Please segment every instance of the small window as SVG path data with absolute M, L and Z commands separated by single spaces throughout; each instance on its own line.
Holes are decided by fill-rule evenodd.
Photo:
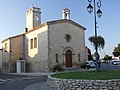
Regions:
M 58 64 L 58 54 L 56 54 L 56 61 Z
M 34 38 L 34 48 L 37 48 L 37 38 Z
M 78 61 L 80 61 L 80 54 L 78 54 Z
M 33 49 L 33 39 L 30 40 L 31 49 Z

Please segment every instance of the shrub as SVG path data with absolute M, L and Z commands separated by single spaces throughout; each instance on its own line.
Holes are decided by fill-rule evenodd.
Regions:
M 84 63 L 83 63 L 79 66 L 84 69 L 86 68 L 86 64 Z
M 53 67 L 53 72 L 58 71 L 59 72 L 65 70 L 60 66 L 62 65 L 58 64 Z

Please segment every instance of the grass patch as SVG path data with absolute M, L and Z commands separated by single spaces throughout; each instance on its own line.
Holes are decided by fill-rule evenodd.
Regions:
M 109 71 L 107 70 L 103 70 L 101 71 L 86 71 L 72 72 L 60 73 L 51 75 L 51 76 L 56 78 L 71 79 L 80 79 L 95 80 L 103 80 L 116 79 L 120 79 L 120 70 L 113 70 Z

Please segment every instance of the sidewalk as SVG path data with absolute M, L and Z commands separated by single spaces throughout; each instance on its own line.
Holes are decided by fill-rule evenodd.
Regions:
M 53 74 L 54 73 L 44 73 L 40 72 L 37 72 L 33 73 L 10 73 L 8 74 L 18 75 L 31 76 L 45 76 Z
M 48 86 L 47 83 L 48 82 L 42 82 L 34 84 L 33 84 L 29 86 L 28 86 L 23 90 L 54 90 L 54 89 Z
M 59 73 L 57 72 L 50 72 L 46 73 L 42 72 L 37 72 L 33 73 L 10 73 L 8 74 L 20 75 L 33 76 L 47 76 L 55 73 Z M 78 68 L 67 68 L 62 72 L 68 72 L 81 71 L 92 71 L 97 69 L 94 68 L 86 69 Z

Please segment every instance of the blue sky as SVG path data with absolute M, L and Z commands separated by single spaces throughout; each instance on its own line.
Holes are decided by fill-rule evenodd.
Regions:
M 41 15 L 42 21 L 41 19 L 42 23 L 46 23 L 45 22 L 54 20 L 61 19 L 61 13 L 62 9 L 66 8 L 66 7 L 70 9 L 71 20 L 72 20 L 87 28 L 87 29 L 85 32 L 85 38 L 86 46 L 87 46 L 92 50 L 90 51 L 94 52 L 94 48 L 92 47 L 90 42 L 88 40 L 89 37 L 94 35 L 94 22 L 93 13 L 91 14 L 88 13 L 86 8 L 88 5 L 88 0 L 2 0 L 2 1 L 0 4 L 0 33 L 1 31 L 0 37 L 0 41 L 1 41 L 8 37 L 23 33 L 24 31 L 25 25 L 25 21 L 26 19 L 25 14 L 28 9 L 34 5 L 35 6 L 37 6 L 41 8 L 42 16 Z M 100 51 L 101 56 L 103 56 L 106 54 L 112 55 L 113 48 L 119 43 L 120 43 L 120 38 L 119 40 L 120 34 L 120 24 L 119 26 L 120 18 L 120 14 L 119 10 L 120 6 L 120 0 L 102 0 L 102 5 L 101 9 L 103 13 L 103 16 L 99 19 L 98 17 L 97 20 L 98 24 L 96 25 L 100 28 L 97 29 L 98 33 L 98 35 L 101 35 L 105 40 L 105 47 L 104 49 Z M 1 45 L 0 43 L 0 47 L 1 49 Z M 99 0 L 95 0 L 97 1 Z

